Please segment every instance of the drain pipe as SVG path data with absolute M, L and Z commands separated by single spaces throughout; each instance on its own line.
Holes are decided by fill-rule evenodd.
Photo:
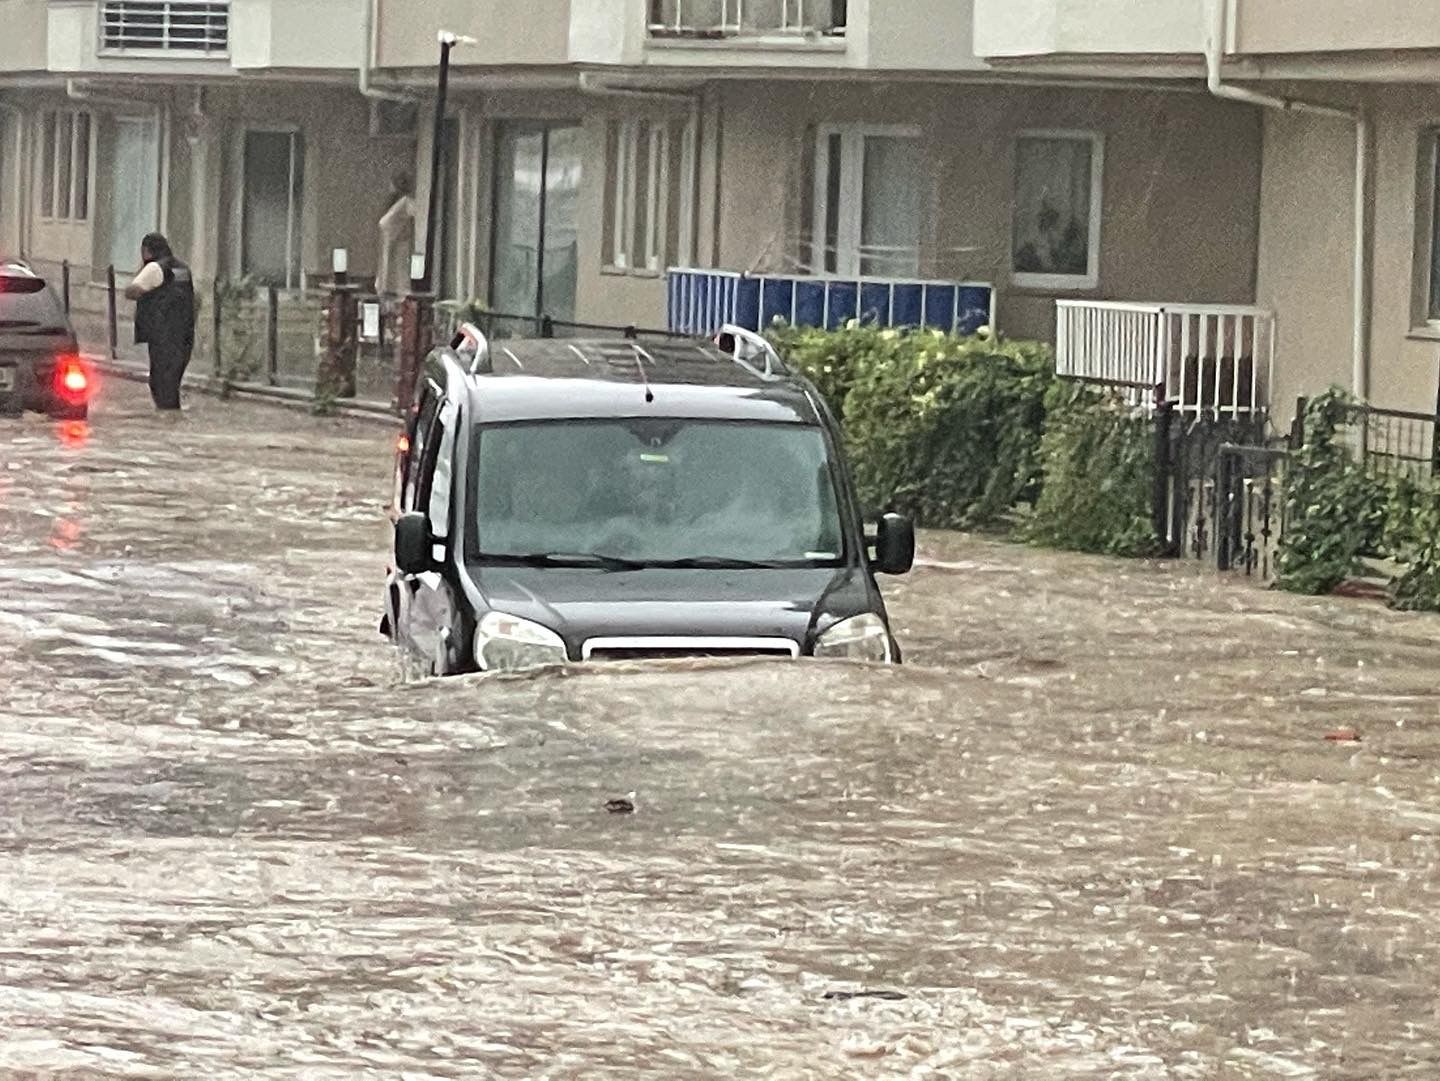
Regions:
M 1371 123 L 1363 106 L 1347 108 L 1266 94 L 1224 83 L 1222 79 L 1222 66 L 1228 29 L 1229 2 L 1233 2 L 1237 9 L 1241 0 L 1212 0 L 1212 23 L 1206 51 L 1208 88 L 1214 97 L 1285 111 L 1349 120 L 1355 127 L 1354 170 L 1354 220 L 1352 393 L 1361 400 L 1368 400 L 1370 377 L 1369 309 L 1370 287 L 1368 241 L 1371 186 L 1369 167 L 1372 139 Z
M 378 7 L 380 0 L 362 0 L 361 61 L 358 70 L 358 90 L 367 99 L 384 101 L 413 102 L 415 98 L 399 91 L 376 86 L 373 81 L 373 71 L 378 55 Z

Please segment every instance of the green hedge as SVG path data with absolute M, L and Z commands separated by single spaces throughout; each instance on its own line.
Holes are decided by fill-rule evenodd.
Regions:
M 1026 535 L 1031 541 L 1059 548 L 1103 554 L 1138 557 L 1156 554 L 1158 547 L 1152 517 L 1154 458 L 1153 420 L 1138 413 L 1118 395 L 1077 384 L 1057 383 L 1047 403 L 1048 416 L 1042 445 L 1043 487 Z
M 1050 348 L 1030 342 L 998 342 L 987 337 L 964 337 L 927 330 L 906 331 L 852 326 L 836 331 L 777 327 L 771 335 L 784 356 L 814 382 L 841 421 L 861 501 L 871 510 L 892 510 L 910 515 L 921 525 L 937 528 L 971 528 L 993 524 L 1020 502 L 1033 499 L 1038 491 L 1040 451 L 1046 396 L 1055 381 Z

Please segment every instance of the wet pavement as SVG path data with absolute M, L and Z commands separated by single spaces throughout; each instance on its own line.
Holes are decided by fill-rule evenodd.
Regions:
M 177 424 L 152 416 L 140 388 L 111 383 L 90 427 L 0 420 L 0 1076 L 339 1078 L 577 1077 L 1388 1078 L 1440 1076 L 1440 959 L 1432 929 L 1440 915 L 1440 748 L 1434 661 L 1440 621 L 1354 601 L 1293 599 L 1183 568 L 1084 559 L 959 537 L 926 538 L 927 566 L 892 590 L 894 615 L 912 664 L 898 671 L 827 665 L 708 665 L 408 683 L 375 630 L 388 530 L 383 516 L 393 435 L 385 429 L 203 399 Z M 606 801 L 633 793 L 634 815 L 607 814 Z

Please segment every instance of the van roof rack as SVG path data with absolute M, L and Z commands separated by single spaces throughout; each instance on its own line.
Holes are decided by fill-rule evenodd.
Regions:
M 716 334 L 714 342 L 721 351 L 731 356 L 736 363 L 760 378 L 767 380 L 776 380 L 784 377 L 788 370 L 772 343 L 761 334 L 732 324 L 724 324 Z M 763 368 L 757 366 L 758 359 L 763 359 Z

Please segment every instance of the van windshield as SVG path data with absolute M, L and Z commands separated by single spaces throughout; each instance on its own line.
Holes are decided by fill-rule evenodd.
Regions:
M 542 564 L 669 566 L 817 566 L 838 564 L 846 552 L 826 441 L 820 429 L 795 424 L 745 423 L 646 418 L 525 423 L 480 428 L 475 513 L 481 561 L 527 561 Z

